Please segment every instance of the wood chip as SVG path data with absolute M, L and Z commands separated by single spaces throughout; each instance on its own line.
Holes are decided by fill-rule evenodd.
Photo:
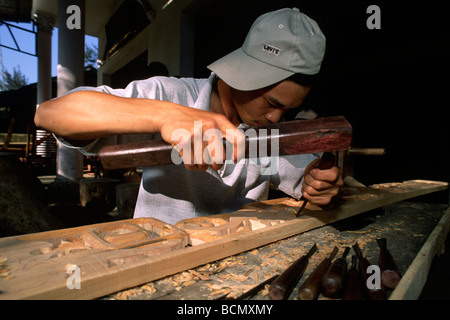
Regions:
M 210 296 L 212 296 L 216 295 L 221 294 L 225 295 L 230 293 L 231 291 L 231 289 L 229 288 L 223 288 L 225 289 L 220 289 L 215 291 L 211 293 L 210 292 Z
M 194 270 L 189 270 L 189 272 L 190 272 L 192 276 L 199 278 L 199 279 L 205 281 L 210 280 L 212 279 L 210 279 L 208 274 L 203 274 Z
M 147 292 L 148 293 L 154 293 L 156 292 L 156 288 L 155 288 L 153 283 L 149 283 L 151 284 L 147 284 L 141 287 L 141 289 Z
M 244 275 L 233 275 L 232 279 L 240 282 L 244 282 L 244 281 L 248 280 L 249 277 Z
M 249 269 L 244 275 L 244 276 L 248 276 L 255 270 L 253 268 Z
M 218 290 L 223 289 L 223 285 L 213 284 L 207 283 L 209 284 L 206 284 L 209 289 L 214 290 Z
M 371 232 L 370 228 L 369 230 L 364 230 L 360 231 L 356 230 L 347 230 L 348 233 L 360 234 L 369 233 Z
M 196 283 L 196 281 L 195 280 L 191 280 L 191 281 L 184 282 L 183 285 L 185 287 L 189 286 Z

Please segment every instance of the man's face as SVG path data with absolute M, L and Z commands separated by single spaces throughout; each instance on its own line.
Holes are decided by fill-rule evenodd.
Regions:
M 272 86 L 252 91 L 240 91 L 235 89 L 231 89 L 232 98 L 237 112 L 242 121 L 248 125 L 253 127 L 278 122 L 284 113 L 290 109 L 295 108 L 300 106 L 310 90 L 310 88 L 288 80 L 286 80 Z

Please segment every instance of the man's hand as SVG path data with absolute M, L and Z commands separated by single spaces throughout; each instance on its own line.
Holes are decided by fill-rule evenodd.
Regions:
M 210 112 L 179 106 L 174 109 L 171 117 L 164 121 L 160 129 L 161 134 L 163 139 L 174 147 L 178 152 L 188 170 L 196 170 L 205 171 L 210 165 L 212 169 L 217 170 L 223 166 L 226 156 L 226 151 L 223 146 L 223 139 L 225 139 L 233 145 L 233 161 L 237 162 L 244 157 L 245 135 L 222 115 Z
M 336 196 L 339 192 L 339 188 L 343 186 L 343 181 L 341 175 L 341 169 L 335 166 L 329 169 L 321 170 L 317 168 L 317 167 L 321 159 L 316 159 L 315 161 L 311 162 L 305 170 L 304 180 L 302 186 L 302 193 L 304 198 L 308 200 L 312 204 L 322 206 L 329 204 L 334 196 Z

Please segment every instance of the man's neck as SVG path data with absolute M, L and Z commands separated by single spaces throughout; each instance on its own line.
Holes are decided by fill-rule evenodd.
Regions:
M 237 126 L 242 122 L 234 106 L 231 94 L 230 87 L 226 83 L 219 79 L 214 85 L 211 95 L 210 104 L 210 111 L 217 113 L 222 114 L 233 124 Z

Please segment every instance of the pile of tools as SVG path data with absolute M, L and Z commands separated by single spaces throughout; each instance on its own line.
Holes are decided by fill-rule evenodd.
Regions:
M 346 246 L 341 256 L 335 259 L 339 249 L 335 246 L 331 253 L 316 266 L 298 289 L 298 300 L 316 300 L 320 294 L 325 298 L 348 300 L 387 300 L 387 291 L 395 288 L 400 281 L 401 275 L 397 266 L 391 254 L 388 250 L 386 238 L 376 239 L 380 249 L 378 265 L 372 265 L 363 255 L 357 242 L 352 247 L 355 253 L 352 257 L 350 267 L 348 266 L 347 257 L 351 248 Z M 283 272 L 263 282 L 235 299 L 239 300 L 251 298 L 270 284 L 269 291 L 270 300 L 288 300 L 293 290 L 297 286 L 309 263 L 310 258 L 318 250 L 315 243 L 308 252 L 293 263 Z

